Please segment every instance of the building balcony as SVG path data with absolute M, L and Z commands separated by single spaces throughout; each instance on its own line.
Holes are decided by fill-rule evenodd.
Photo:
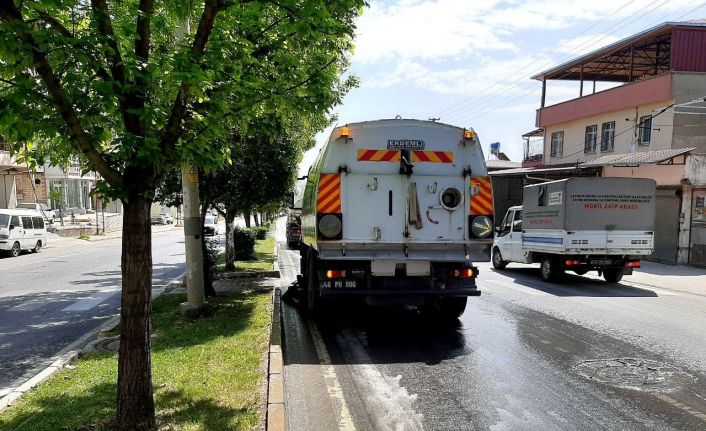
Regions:
M 599 114 L 672 99 L 672 73 L 667 73 L 655 77 L 634 82 L 557 104 L 538 109 L 536 117 L 536 126 L 541 128 Z

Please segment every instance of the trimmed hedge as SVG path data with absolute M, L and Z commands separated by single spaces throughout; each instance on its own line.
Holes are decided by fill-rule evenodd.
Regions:
M 265 226 L 258 226 L 260 227 L 255 227 L 251 229 L 255 235 L 256 239 L 259 240 L 264 240 L 266 237 L 267 232 L 269 231 L 269 227 Z
M 242 229 L 234 226 L 233 233 L 233 242 L 235 258 L 237 260 L 248 260 L 252 258 L 254 251 L 256 239 L 256 234 L 250 229 Z

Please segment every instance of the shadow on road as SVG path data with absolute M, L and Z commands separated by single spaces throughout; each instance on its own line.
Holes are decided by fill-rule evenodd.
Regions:
M 325 311 L 311 321 L 295 304 L 283 304 L 285 341 L 284 352 L 285 364 L 320 364 L 319 358 L 313 352 L 312 339 L 307 328 L 311 323 L 319 333 L 329 352 L 332 364 L 383 363 L 424 363 L 430 365 L 471 353 L 465 342 L 462 323 L 457 319 L 435 319 L 412 307 L 371 306 L 360 303 L 352 303 L 340 300 L 327 303 Z
M 514 283 L 557 296 L 563 296 L 568 297 L 575 296 L 598 297 L 658 297 L 658 294 L 649 289 L 628 286 L 620 283 L 606 283 L 605 281 L 588 278 L 569 273 L 566 273 L 559 282 L 553 283 L 543 282 L 540 278 L 538 268 L 511 268 L 509 267 L 501 271 L 492 270 L 515 281 Z
M 69 282 L 74 285 L 87 285 L 104 288 L 107 287 L 121 287 L 122 275 L 120 270 L 106 270 L 108 271 L 89 272 L 83 273 L 78 275 L 78 279 Z M 184 265 L 180 263 L 176 264 L 153 264 L 153 287 L 160 286 L 172 280 L 170 279 L 180 275 L 184 270 Z
M 12 386 L 16 381 L 28 378 L 53 361 L 52 357 L 73 339 L 89 331 L 115 313 L 115 301 L 108 298 L 102 303 L 89 310 L 63 311 L 64 308 L 80 300 L 102 294 L 100 290 L 85 290 L 76 292 L 35 292 L 25 295 L 0 297 L 0 345 L 2 349 L 0 356 L 0 388 Z

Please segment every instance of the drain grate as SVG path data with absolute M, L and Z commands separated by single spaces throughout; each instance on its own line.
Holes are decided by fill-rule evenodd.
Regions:
M 573 367 L 581 376 L 591 380 L 622 388 L 651 392 L 671 392 L 695 382 L 694 378 L 689 374 L 674 367 L 656 361 L 636 358 L 615 358 L 607 359 L 588 360 L 579 363 Z

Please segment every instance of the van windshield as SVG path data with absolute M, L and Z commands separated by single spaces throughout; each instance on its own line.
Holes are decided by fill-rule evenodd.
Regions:
M 10 216 L 6 214 L 0 214 L 0 228 L 3 228 L 8 227 Z

